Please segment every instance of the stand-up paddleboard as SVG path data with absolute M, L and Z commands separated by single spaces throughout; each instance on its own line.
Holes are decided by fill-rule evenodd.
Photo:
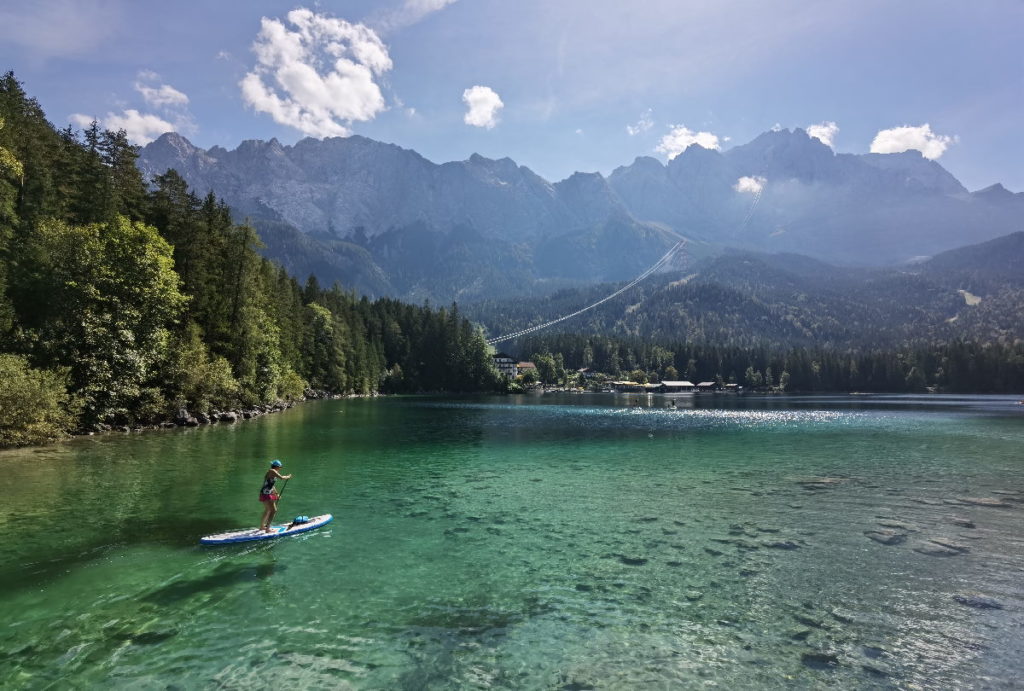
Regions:
M 200 543 L 206 545 L 216 545 L 264 540 L 294 535 L 317 529 L 331 522 L 334 518 L 330 513 L 310 518 L 304 522 L 297 524 L 285 524 L 271 526 L 270 532 L 264 532 L 258 528 L 253 528 L 210 535 L 201 538 Z

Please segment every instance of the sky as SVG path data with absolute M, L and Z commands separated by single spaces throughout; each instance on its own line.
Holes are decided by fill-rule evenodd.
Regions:
M 608 173 L 642 155 L 668 160 L 692 144 L 725 150 L 772 128 L 804 128 L 840 153 L 888 153 L 914 148 L 943 165 L 971 191 L 999 182 L 1014 191 L 1024 191 L 1024 1 L 982 0 L 973 3 L 924 0 L 745 1 L 695 2 L 681 0 L 428 0 L 281 2 L 262 0 L 239 2 L 116 0 L 0 0 L 0 70 L 12 70 L 58 128 L 96 120 L 142 144 L 173 128 L 199 146 L 234 148 L 243 140 L 276 138 L 287 145 L 306 137 L 362 135 L 415 150 L 434 162 L 466 159 L 472 154 L 512 159 L 554 182 L 578 171 Z

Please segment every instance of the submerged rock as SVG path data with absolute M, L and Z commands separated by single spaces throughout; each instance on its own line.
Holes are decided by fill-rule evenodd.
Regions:
M 818 477 L 798 481 L 797 484 L 801 485 L 804 489 L 811 490 L 815 490 L 832 489 L 842 483 L 845 479 L 832 477 Z
M 636 566 L 640 566 L 644 565 L 648 563 L 648 559 L 640 557 L 632 557 L 625 555 L 619 555 L 619 561 L 625 565 Z
M 940 538 L 936 538 L 920 543 L 913 548 L 915 552 L 931 556 L 957 556 L 969 552 L 969 548 L 964 545 Z
M 976 528 L 975 523 L 971 520 L 966 518 L 960 517 L 951 517 L 951 523 L 958 526 L 971 529 Z
M 980 609 L 993 609 L 1000 610 L 1004 609 L 1003 604 L 991 598 L 979 595 L 962 594 L 952 597 L 956 602 L 969 607 Z
M 795 550 L 801 548 L 802 545 L 790 540 L 781 540 L 777 541 L 765 541 L 761 543 L 764 547 L 776 549 L 789 550 Z
M 1001 499 L 989 497 L 973 498 L 964 497 L 958 499 L 961 503 L 979 506 L 1001 508 L 1012 508 L 1012 505 Z
M 833 653 L 822 651 L 804 653 L 801 657 L 801 661 L 804 665 L 813 669 L 824 670 L 830 670 L 836 668 L 839 662 L 838 656 Z
M 896 520 L 880 520 L 877 524 L 885 528 L 893 529 L 905 532 L 918 532 L 918 527 Z
M 904 542 L 907 534 L 888 529 L 875 530 L 865 531 L 864 534 L 869 538 L 884 545 L 896 545 Z

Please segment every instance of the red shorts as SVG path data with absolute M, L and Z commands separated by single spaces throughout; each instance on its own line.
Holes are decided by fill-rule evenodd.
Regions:
M 261 493 L 259 496 L 259 500 L 262 502 L 270 502 L 279 500 L 279 496 L 276 492 L 269 495 L 265 495 Z

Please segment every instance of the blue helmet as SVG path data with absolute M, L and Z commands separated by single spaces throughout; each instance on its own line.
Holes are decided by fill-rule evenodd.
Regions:
M 277 468 L 282 466 L 282 462 L 276 459 L 271 462 L 271 467 Z

